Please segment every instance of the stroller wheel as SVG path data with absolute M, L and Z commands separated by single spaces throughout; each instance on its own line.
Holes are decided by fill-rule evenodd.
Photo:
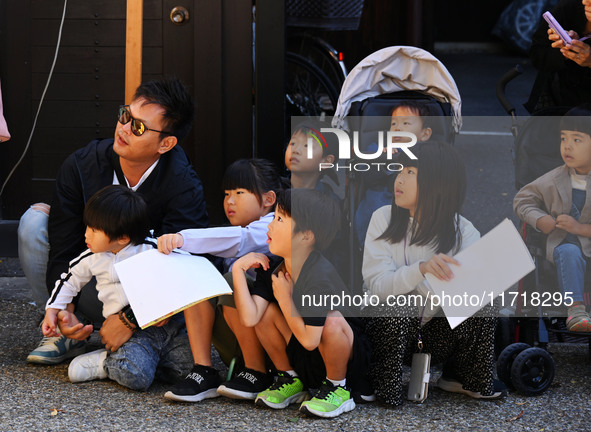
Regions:
M 546 350 L 539 348 L 530 348 L 521 352 L 515 359 L 511 368 L 511 379 L 516 389 L 521 393 L 528 396 L 540 394 L 544 392 L 551 384 L 553 380 L 555 372 L 555 364 L 553 358 Z
M 523 343 L 515 343 L 505 347 L 499 356 L 497 362 L 497 372 L 499 379 L 505 383 L 509 388 L 514 389 L 511 376 L 512 365 L 516 357 L 523 351 L 530 348 L 530 345 Z

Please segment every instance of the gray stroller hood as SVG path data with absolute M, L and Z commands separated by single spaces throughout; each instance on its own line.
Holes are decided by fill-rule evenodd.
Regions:
M 461 111 L 461 98 L 454 80 L 449 72 L 439 60 L 427 51 L 416 47 L 404 46 L 395 46 L 382 49 L 370 55 L 356 65 L 346 78 L 340 93 L 335 114 L 332 121 L 332 126 L 341 129 L 347 129 L 346 117 L 353 102 L 360 101 L 383 94 L 394 93 L 400 91 L 418 91 L 434 97 L 437 101 L 450 103 L 452 108 L 454 117 L 452 123 L 455 133 L 459 132 L 462 124 Z

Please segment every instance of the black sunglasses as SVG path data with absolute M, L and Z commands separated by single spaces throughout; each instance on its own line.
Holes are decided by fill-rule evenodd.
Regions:
M 131 129 L 132 133 L 136 136 L 142 136 L 145 132 L 150 131 L 157 132 L 163 134 L 172 135 L 171 132 L 157 130 L 148 128 L 141 120 L 138 120 L 133 117 L 132 116 L 129 110 L 129 105 L 122 105 L 119 107 L 118 122 L 124 125 L 131 121 Z

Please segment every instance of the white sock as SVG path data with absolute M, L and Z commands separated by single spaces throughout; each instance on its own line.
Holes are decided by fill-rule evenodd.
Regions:
M 329 379 L 327 376 L 326 380 L 331 382 L 334 386 L 338 386 L 345 387 L 346 383 L 346 378 L 342 380 L 335 380 Z
M 298 377 L 299 375 L 293 370 L 286 370 L 288 371 L 284 371 L 292 377 Z

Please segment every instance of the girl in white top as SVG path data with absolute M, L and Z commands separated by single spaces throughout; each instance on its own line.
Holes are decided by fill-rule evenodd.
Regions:
M 267 243 L 267 226 L 273 219 L 277 191 L 282 188 L 282 181 L 274 164 L 264 159 L 237 160 L 228 167 L 224 175 L 222 186 L 225 195 L 224 202 L 224 211 L 232 226 L 226 227 L 192 229 L 184 230 L 178 233 L 164 235 L 158 238 L 158 251 L 168 254 L 177 248 L 193 253 L 210 254 L 224 258 L 224 272 L 229 272 L 236 259 L 250 252 L 270 254 Z M 217 389 L 221 383 L 217 369 L 212 368 L 211 349 L 213 328 L 219 329 L 224 326 L 224 319 L 238 340 L 249 376 L 254 376 L 266 386 L 261 391 L 267 387 L 264 351 L 253 329 L 241 325 L 237 312 L 231 301 L 219 299 L 223 309 L 223 315 L 217 314 L 213 302 L 205 301 L 192 306 L 184 311 L 188 335 L 195 364 L 185 379 L 166 392 L 165 397 L 172 400 L 188 402 L 197 402 L 204 399 L 218 396 Z M 229 353 L 236 341 L 228 340 L 228 336 L 233 339 L 228 331 L 229 335 L 219 336 L 213 335 L 214 342 L 224 361 L 229 362 L 232 358 L 233 352 L 226 356 L 226 349 Z M 231 273 L 227 279 L 231 282 Z
M 465 168 L 458 154 L 449 145 L 438 143 L 423 143 L 414 153 L 418 159 L 412 160 L 403 154 L 399 161 L 404 167 L 395 180 L 393 205 L 380 208 L 373 214 L 366 237 L 363 261 L 364 282 L 371 294 L 377 295 L 385 305 L 388 296 L 419 295 L 426 299 L 430 292 L 424 277 L 427 272 L 442 280 L 454 278 L 450 264 L 461 265 L 451 256 L 479 239 L 479 234 L 472 224 L 459 214 L 465 197 L 466 185 Z M 425 307 L 402 310 L 384 307 L 370 308 L 367 329 L 372 345 L 375 364 L 370 373 L 377 396 L 389 404 L 398 405 L 402 403 L 402 363 L 408 361 L 417 348 L 419 336 L 422 340 L 423 351 L 432 353 L 432 363 L 446 360 L 455 355 L 451 376 L 446 376 L 438 383 L 442 388 L 476 397 L 501 396 L 493 391 L 494 318 L 470 318 L 452 331 L 444 317 L 433 317 L 437 311 L 427 301 Z

